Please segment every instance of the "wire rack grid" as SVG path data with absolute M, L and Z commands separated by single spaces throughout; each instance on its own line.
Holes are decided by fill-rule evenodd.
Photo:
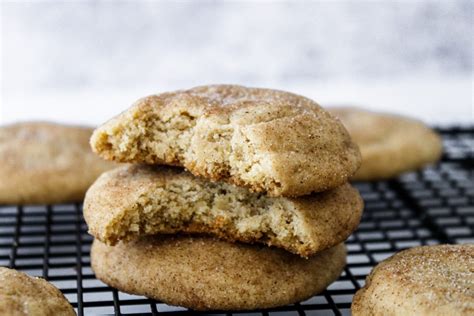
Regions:
M 419 172 L 406 174 L 395 180 L 367 183 L 355 183 L 365 201 L 365 209 L 359 229 L 352 234 L 346 243 L 348 251 L 348 263 L 340 278 L 320 294 L 300 303 L 273 309 L 248 312 L 211 312 L 212 314 L 293 315 L 349 315 L 353 295 L 364 283 L 365 277 L 377 263 L 399 251 L 413 246 L 446 243 L 474 243 L 474 127 L 439 130 L 443 137 L 446 152 L 439 164 Z M 117 291 L 96 279 L 91 269 L 89 252 L 92 239 L 83 220 L 81 203 L 64 205 L 44 205 L 38 206 L 0 205 L 0 265 L 11 267 L 48 280 L 58 287 L 72 304 L 79 315 L 95 315 L 99 314 L 126 315 L 195 313 L 189 310 Z

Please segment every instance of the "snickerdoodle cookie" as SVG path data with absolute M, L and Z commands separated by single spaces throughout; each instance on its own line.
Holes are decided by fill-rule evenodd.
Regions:
M 92 128 L 70 126 L 44 122 L 25 122 L 0 127 L 0 204 L 36 204 L 69 202 L 82 200 L 87 189 L 102 172 L 115 166 L 115 164 L 101 160 L 90 149 L 88 141 L 92 133 Z
M 54 315 L 63 316 L 76 315 L 72 307 L 61 292 L 55 286 L 43 279 L 29 276 L 25 273 L 3 267 L 0 267 L 0 315 L 5 316 L 35 316 Z
M 203 237 L 167 236 L 155 236 L 128 243 L 121 243 L 112 247 L 95 240 L 91 249 L 91 264 L 97 278 L 109 285 L 127 293 L 142 295 L 173 305 L 178 305 L 198 310 L 245 310 L 272 307 L 294 303 L 312 296 L 322 291 L 332 282 L 338 278 L 345 265 L 346 255 L 345 246 L 341 244 L 317 254 L 308 260 L 279 249 L 234 243 Z
M 353 316 L 362 315 L 456 315 L 474 315 L 474 244 L 464 245 L 444 245 L 416 247 L 396 254 L 377 265 L 367 278 L 365 286 L 356 293 L 352 305 L 352 312 Z
M 89 232 L 101 241 L 112 245 L 121 240 L 130 240 L 145 235 L 181 232 L 211 234 L 230 241 L 257 242 L 280 247 L 302 256 L 310 256 L 317 252 L 343 242 L 356 228 L 360 221 L 363 205 L 362 200 L 357 190 L 347 184 L 328 191 L 297 198 L 269 197 L 262 193 L 254 193 L 242 188 L 223 182 L 210 182 L 192 175 L 182 169 L 159 166 L 131 165 L 103 173 L 87 192 L 84 204 L 84 216 L 89 228 Z
M 330 112 L 339 117 L 349 132 L 354 142 L 358 143 L 362 156 L 362 164 L 352 180 L 373 180 L 391 178 L 407 171 L 412 171 L 439 160 L 442 152 L 442 143 L 440 137 L 431 129 L 420 121 L 396 115 L 373 112 L 362 109 L 347 107 L 327 108 Z
M 139 100 L 129 109 L 98 128 L 91 138 L 92 149 L 105 159 L 123 162 L 185 166 L 191 173 L 214 180 L 222 180 L 273 196 L 298 196 L 330 189 L 342 185 L 353 175 L 360 165 L 360 152 L 341 123 L 312 100 L 288 92 L 231 85 L 211 85 L 149 96 Z

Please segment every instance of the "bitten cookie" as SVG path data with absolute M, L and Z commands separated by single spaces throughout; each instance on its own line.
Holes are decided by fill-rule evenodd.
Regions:
M 347 184 L 332 190 L 298 198 L 270 197 L 222 182 L 208 182 L 178 168 L 130 165 L 104 173 L 91 187 L 87 193 L 84 203 L 84 217 L 88 225 L 90 233 L 103 242 L 113 245 L 120 240 L 130 240 L 145 235 L 181 232 L 211 234 L 230 241 L 257 242 L 280 247 L 302 256 L 310 256 L 317 252 L 343 242 L 356 228 L 360 221 L 363 205 L 362 199 L 356 189 Z
M 71 126 L 42 122 L 25 122 L 0 127 L 0 204 L 42 204 L 81 201 L 87 189 L 102 172 L 117 165 L 101 160 L 90 149 L 88 141 L 92 132 L 91 128 Z
M 55 287 L 44 279 L 28 276 L 27 274 L 11 269 L 0 267 L 0 315 L 5 316 L 13 316 L 54 315 L 63 316 L 76 315 L 72 307 L 61 292 Z
M 365 286 L 357 292 L 353 299 L 352 310 L 353 315 L 440 315 L 474 315 L 474 244 L 467 245 L 442 245 L 417 247 L 398 253 L 377 265 L 367 278 Z
M 362 156 L 362 164 L 352 180 L 374 180 L 394 177 L 404 172 L 420 169 L 427 164 L 433 163 L 439 160 L 442 152 L 442 143 L 440 137 L 431 129 L 419 121 L 401 116 L 372 112 L 356 108 L 327 108 L 330 112 L 339 117 L 349 132 L 352 138 L 359 146 Z
M 127 293 L 142 295 L 173 305 L 178 305 L 198 310 L 244 310 L 274 307 L 293 303 L 310 297 L 322 291 L 332 282 L 337 279 L 345 266 L 346 252 L 343 243 L 320 253 L 309 259 L 304 259 L 282 250 L 236 243 L 231 243 L 204 237 L 148 237 L 128 244 L 121 243 L 114 247 L 107 246 L 99 241 L 95 240 L 91 249 L 91 264 L 97 278 L 109 285 Z
M 150 96 L 137 101 L 131 108 L 96 129 L 91 139 L 92 149 L 105 159 L 123 162 L 185 166 L 191 173 L 213 180 L 224 180 L 239 186 L 244 186 L 256 192 L 265 192 L 272 196 L 298 196 L 330 189 L 342 185 L 353 175 L 360 165 L 360 152 L 341 123 L 312 100 L 288 92 L 231 85 L 211 85 Z

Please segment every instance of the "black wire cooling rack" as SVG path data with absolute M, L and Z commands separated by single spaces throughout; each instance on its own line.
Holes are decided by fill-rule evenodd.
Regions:
M 269 310 L 253 311 L 251 315 L 349 315 L 353 295 L 364 283 L 365 277 L 377 263 L 396 252 L 409 247 L 442 243 L 473 243 L 474 237 L 474 127 L 439 129 L 444 139 L 445 153 L 441 162 L 437 165 L 416 173 L 409 173 L 395 180 L 370 183 L 355 183 L 365 201 L 365 209 L 362 221 L 358 229 L 347 241 L 348 255 L 348 264 L 340 278 L 321 294 L 301 303 Z M 82 206 L 78 204 L 67 205 L 27 206 L 0 206 L 0 265 L 14 268 L 36 276 L 41 276 L 55 284 L 75 307 L 78 315 L 113 314 L 118 315 L 133 314 L 137 315 L 150 314 L 193 313 L 183 308 L 170 306 L 138 296 L 129 295 L 111 288 L 95 278 L 90 266 L 89 252 L 92 239 L 88 234 L 82 215 Z M 233 314 L 215 312 L 211 314 Z

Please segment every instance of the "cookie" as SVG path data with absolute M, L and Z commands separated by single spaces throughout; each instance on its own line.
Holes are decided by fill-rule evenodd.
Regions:
M 332 190 L 298 198 L 270 197 L 222 182 L 210 182 L 192 175 L 182 169 L 159 166 L 130 165 L 104 173 L 90 188 L 84 201 L 84 217 L 93 236 L 108 244 L 113 245 L 120 240 L 128 241 L 144 235 L 182 232 L 211 234 L 230 241 L 255 242 L 277 246 L 305 257 L 343 242 L 356 228 L 360 221 L 363 205 L 362 199 L 356 189 L 347 184 Z
M 352 180 L 375 180 L 395 177 L 404 172 L 417 170 L 428 164 L 438 161 L 442 153 L 442 143 L 440 138 L 435 132 L 420 121 L 396 115 L 372 112 L 361 109 L 347 107 L 349 108 L 328 108 L 330 112 L 339 117 L 351 135 L 352 139 L 358 144 L 362 155 L 362 164 Z
M 92 128 L 71 126 L 42 122 L 25 122 L 0 127 L 0 197 L 0 204 L 44 204 L 81 201 L 87 189 L 102 172 L 115 166 L 115 164 L 101 160 L 90 149 L 88 141 L 92 133 Z
M 341 244 L 324 251 L 307 260 L 279 249 L 234 243 L 230 243 L 205 237 L 163 236 L 155 236 L 128 243 L 122 243 L 112 247 L 95 240 L 91 249 L 91 264 L 96 277 L 111 286 L 128 293 L 146 296 L 173 305 L 177 305 L 199 310 L 245 310 L 274 307 L 293 303 L 303 300 L 323 291 L 328 285 L 339 277 L 345 265 L 346 254 L 345 247 Z
M 312 100 L 288 92 L 231 85 L 210 85 L 145 97 L 137 102 L 129 109 L 96 129 L 91 139 L 92 149 L 105 159 L 123 162 L 172 165 L 185 167 L 192 173 L 215 181 L 222 180 L 273 196 L 299 196 L 334 188 L 343 184 L 353 175 L 360 165 L 360 152 L 341 123 Z
M 375 267 L 367 278 L 365 286 L 357 292 L 353 299 L 352 310 L 352 315 L 441 315 L 474 315 L 474 244 L 464 245 L 442 245 L 417 247 L 400 252 L 385 260 Z
M 67 316 L 68 315 L 76 315 L 72 307 L 62 293 L 53 285 L 42 278 L 32 277 L 24 273 L 11 269 L 0 267 L 0 315 L 4 316 L 49 315 Z

